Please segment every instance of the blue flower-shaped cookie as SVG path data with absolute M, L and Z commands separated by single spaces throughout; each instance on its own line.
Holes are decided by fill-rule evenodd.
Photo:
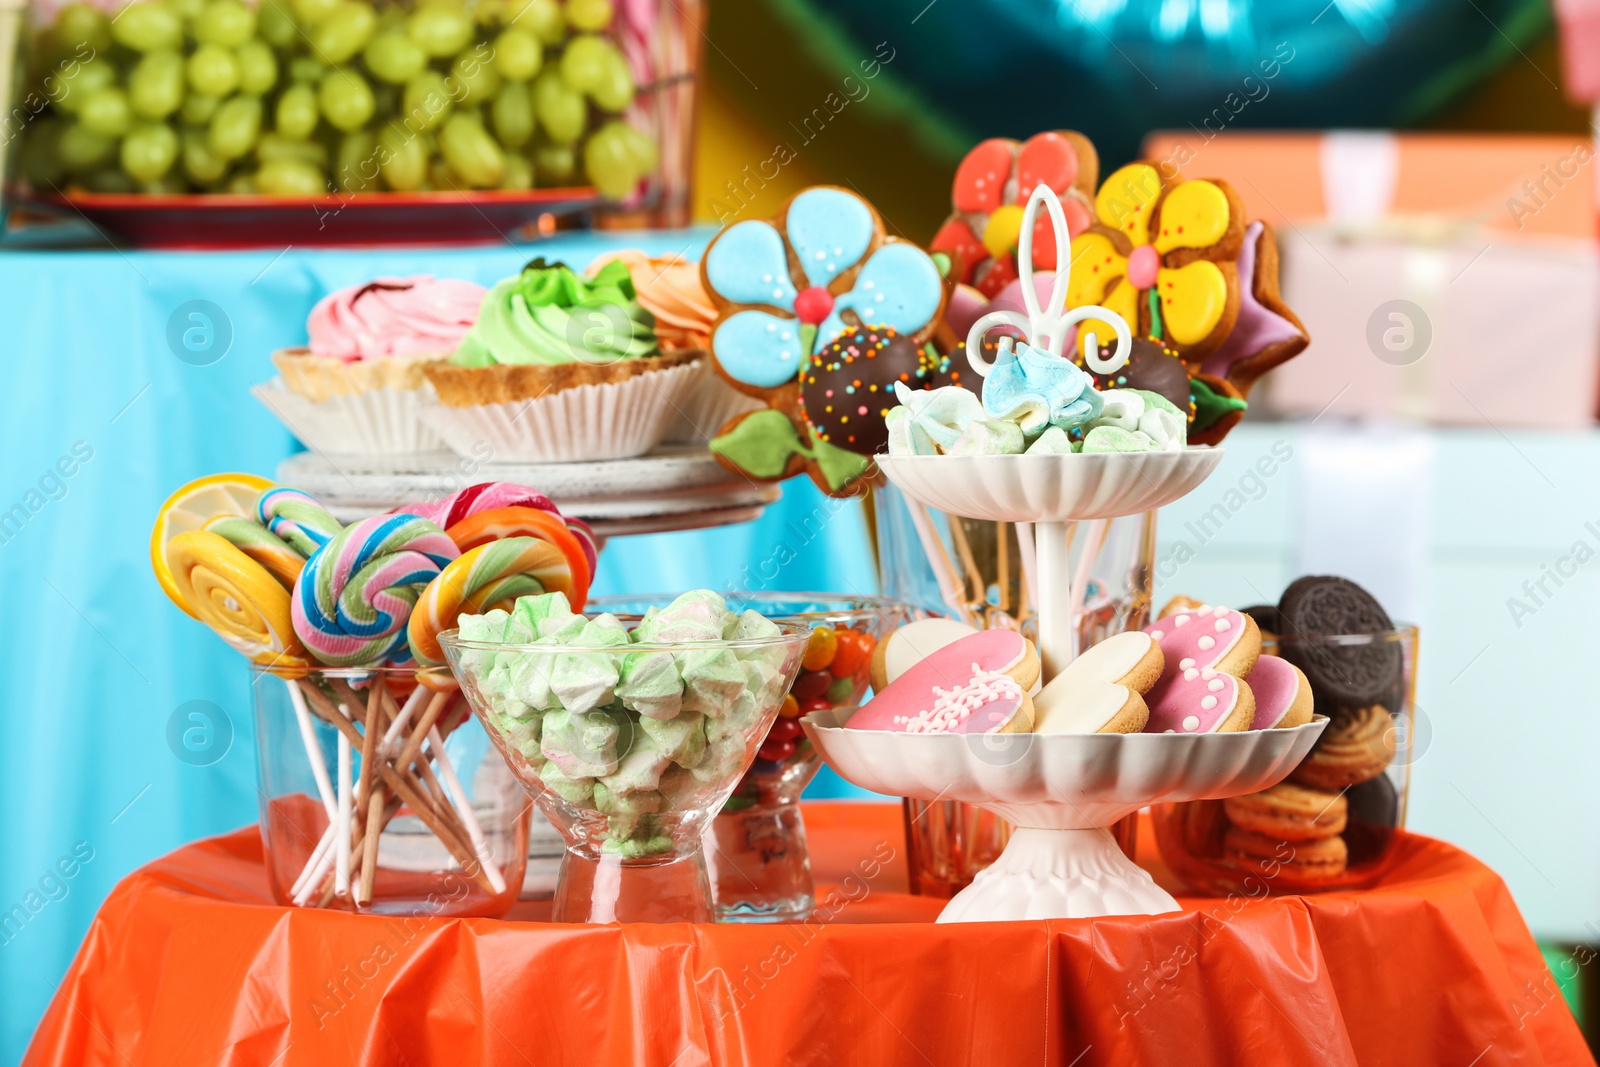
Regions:
M 724 314 L 713 332 L 713 354 L 727 378 L 754 394 L 792 383 L 804 361 L 849 326 L 843 314 L 851 311 L 863 326 L 889 326 L 921 343 L 934 333 L 945 299 L 945 286 L 936 263 L 923 249 L 884 236 L 881 222 L 871 205 L 854 194 L 834 187 L 814 187 L 795 196 L 775 225 L 765 221 L 741 221 L 718 234 L 706 251 L 702 268 L 705 286 Z
M 722 376 L 738 390 L 766 401 L 768 408 L 732 419 L 709 445 L 722 464 L 753 478 L 775 480 L 806 471 L 825 492 L 847 494 L 870 465 L 871 442 L 882 434 L 858 420 L 879 420 L 896 381 L 923 388 L 952 376 L 931 339 L 942 329 L 947 286 L 940 264 L 920 247 L 886 236 L 880 216 L 867 201 L 846 190 L 822 185 L 797 194 L 774 221 L 738 221 L 712 240 L 701 263 L 702 282 L 721 313 L 712 333 L 712 358 Z

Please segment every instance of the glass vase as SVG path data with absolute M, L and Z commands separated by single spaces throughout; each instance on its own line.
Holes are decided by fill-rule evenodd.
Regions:
M 1395 830 L 1404 828 L 1411 766 L 1421 750 L 1414 696 L 1419 633 L 1413 625 L 1388 631 L 1356 635 L 1262 635 L 1262 655 L 1282 655 L 1315 679 L 1318 670 L 1339 670 L 1338 657 L 1357 647 L 1370 656 L 1392 655 L 1400 664 L 1400 675 L 1390 693 L 1376 703 L 1357 708 L 1331 699 L 1314 684 L 1315 712 L 1331 719 L 1318 742 L 1277 790 L 1294 789 L 1293 801 L 1317 809 L 1317 819 L 1289 834 L 1260 833 L 1265 828 L 1252 821 L 1271 811 L 1270 791 L 1227 800 L 1154 805 L 1152 822 L 1161 856 L 1177 877 L 1195 891 L 1217 895 L 1284 893 L 1298 894 L 1364 888 L 1385 874 L 1394 859 Z
M 953 517 L 915 503 L 888 483 L 875 486 L 872 493 L 881 591 L 922 615 L 947 615 L 979 628 L 1013 628 L 1037 640 L 1037 594 L 1032 525 Z M 1081 522 L 1073 528 L 1071 572 L 1079 586 L 1067 593 L 1080 605 L 1076 635 L 1079 652 L 1111 635 L 1145 626 L 1150 618 L 1155 555 L 1155 512 L 1108 520 Z M 958 801 L 926 802 L 907 798 L 903 802 L 912 892 L 942 897 L 955 895 L 996 858 L 1008 839 L 1012 827 L 999 817 Z M 1137 818 L 1131 815 L 1112 828 L 1119 845 L 1131 859 L 1136 847 Z
M 502 915 L 515 903 L 523 878 L 530 805 L 448 676 L 430 675 L 434 688 L 419 684 L 414 669 L 329 668 L 288 671 L 251 667 L 258 747 L 259 808 L 266 866 L 272 894 L 280 904 L 402 915 Z

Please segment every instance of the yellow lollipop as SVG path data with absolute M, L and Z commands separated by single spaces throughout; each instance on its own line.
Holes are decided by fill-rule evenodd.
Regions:
M 291 624 L 291 593 L 264 567 L 222 536 L 201 530 L 178 533 L 166 542 L 166 562 L 181 600 L 196 616 L 219 634 L 228 644 L 257 663 L 270 666 L 296 666 L 308 664 L 304 649 Z
M 207 522 L 223 516 L 248 518 L 253 516 L 256 501 L 263 491 L 272 487 L 274 483 L 267 479 L 247 473 L 221 473 L 193 480 L 172 493 L 159 510 L 151 538 L 151 557 L 154 573 L 164 592 L 184 611 L 192 616 L 197 614 L 180 595 L 167 563 L 167 545 L 172 538 L 186 532 L 202 528 Z

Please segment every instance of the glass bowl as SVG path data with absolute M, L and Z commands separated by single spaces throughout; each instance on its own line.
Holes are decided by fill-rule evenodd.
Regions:
M 799 726 L 799 717 L 809 712 L 856 706 L 867 692 L 870 661 L 877 642 L 913 618 L 909 606 L 887 598 L 830 593 L 733 591 L 723 595 L 729 611 L 753 610 L 774 621 L 803 627 L 810 636 L 794 688 L 758 747 L 755 760 L 737 784 L 713 824 L 708 861 L 718 916 L 725 921 L 767 922 L 805 919 L 816 905 L 804 824 L 797 801 L 820 767 L 820 757 Z M 671 599 L 663 595 L 594 597 L 587 607 L 635 619 L 650 606 Z
M 1262 655 L 1277 654 L 1299 666 L 1312 682 L 1316 712 L 1331 720 L 1319 741 L 1277 790 L 1232 799 L 1157 805 L 1153 808 L 1154 831 L 1163 859 L 1181 881 L 1197 892 L 1216 894 L 1308 893 L 1369 887 L 1392 863 L 1395 831 L 1404 827 L 1411 765 L 1419 754 L 1414 696 L 1419 630 L 1409 625 L 1382 632 L 1356 635 L 1263 635 Z M 1375 700 L 1354 706 L 1328 694 L 1318 677 L 1338 677 L 1349 656 L 1398 662 L 1398 673 L 1388 691 Z M 1278 813 L 1296 805 L 1316 815 L 1308 825 L 1272 832 Z
M 799 670 L 810 630 L 790 623 L 756 627 L 763 635 L 716 640 L 626 641 L 609 647 L 467 641 L 454 629 L 439 638 L 468 702 L 517 778 L 566 840 L 552 911 L 556 922 L 710 921 L 714 916 L 702 844 L 704 833 L 755 756 Z

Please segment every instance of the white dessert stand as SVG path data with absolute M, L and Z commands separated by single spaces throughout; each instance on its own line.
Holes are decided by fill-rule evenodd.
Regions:
M 877 792 L 931 801 L 958 800 L 992 811 L 1017 827 L 1000 857 L 944 908 L 939 922 L 1085 917 L 1116 914 L 1153 914 L 1177 910 L 1176 900 L 1122 853 L 1107 830 L 1114 822 L 1152 803 L 1224 798 L 1265 789 L 1282 780 L 1308 751 L 1327 723 L 1323 717 L 1299 728 L 1220 734 L 1038 734 L 918 735 L 844 729 L 843 721 L 819 711 L 801 719 L 807 735 L 826 761 L 848 781 Z M 1224 453 L 1215 447 L 1163 452 L 968 456 L 877 456 L 878 468 L 912 501 L 957 517 L 1035 524 L 1039 642 L 1045 683 L 1075 659 L 1079 588 L 1071 581 L 1069 551 L 1073 523 L 1152 511 L 1187 494 L 1214 472 Z M 1131 343 L 1127 325 L 1117 314 L 1099 306 L 1065 310 L 1067 271 L 1058 272 L 1049 305 L 1040 308 L 1032 276 L 1031 239 L 1039 206 L 1049 207 L 1058 244 L 1057 262 L 1071 263 L 1064 215 L 1056 196 L 1041 184 L 1030 197 L 1021 232 L 1022 293 L 1029 315 L 998 311 L 979 318 L 968 337 L 968 353 L 977 352 L 985 331 L 997 325 L 1023 330 L 1034 347 L 1062 355 L 1068 328 L 1092 318 L 1115 326 L 1119 343 L 1108 367 L 1087 356 L 1093 370 L 1113 370 Z M 973 360 L 980 375 L 989 367 Z
M 849 715 L 836 709 L 803 717 L 804 730 L 828 764 L 849 781 L 872 791 L 930 801 L 959 800 L 992 811 L 1017 827 L 999 858 L 947 904 L 938 922 L 984 921 L 1159 913 L 1177 910 L 1177 902 L 1123 853 L 1106 828 L 1148 804 L 1222 798 L 1265 789 L 1284 778 L 1306 754 L 1326 724 L 1325 718 L 1291 729 L 1193 735 L 1159 734 L 903 734 L 842 728 Z

